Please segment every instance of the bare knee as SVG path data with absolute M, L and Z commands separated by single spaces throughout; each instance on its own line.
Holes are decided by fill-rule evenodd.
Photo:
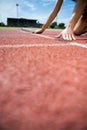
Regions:
M 87 32 L 87 13 L 86 15 L 82 15 L 74 28 L 73 33 L 76 35 L 80 35 L 86 32 Z
M 72 32 L 76 35 L 81 35 L 81 32 L 77 29 L 76 29 Z

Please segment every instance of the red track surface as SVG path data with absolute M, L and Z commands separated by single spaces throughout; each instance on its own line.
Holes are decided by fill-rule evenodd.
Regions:
M 67 44 L 57 40 L 53 40 L 44 38 L 34 35 L 20 31 L 9 31 L 3 30 L 5 31 L 0 31 L 0 130 L 87 130 L 87 48 L 83 48 L 78 46 L 61 46 L 62 43 Z M 12 48 L 8 46 L 6 47 L 3 45 L 21 45 L 24 44 L 43 44 L 42 47 L 38 46 L 30 47 L 19 47 L 17 48 L 13 46 Z M 87 44 L 87 36 L 84 37 L 80 37 L 79 36 L 80 40 L 75 41 L 83 44 Z M 48 47 L 44 46 L 44 44 L 49 44 L 53 44 L 57 43 L 59 46 Z M 52 34 L 56 32 L 45 32 L 44 35 L 55 36 Z

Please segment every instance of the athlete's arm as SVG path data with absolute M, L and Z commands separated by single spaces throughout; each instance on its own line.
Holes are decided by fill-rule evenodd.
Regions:
M 45 24 L 44 24 L 40 30 L 36 31 L 36 33 L 42 33 L 50 24 L 54 19 L 59 11 L 63 2 L 63 0 L 57 0 L 54 8 L 47 20 Z

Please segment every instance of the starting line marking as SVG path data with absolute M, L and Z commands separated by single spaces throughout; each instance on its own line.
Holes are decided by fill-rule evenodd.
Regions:
M 32 35 L 44 38 L 48 39 L 61 41 L 66 42 L 65 40 L 61 39 L 59 39 L 45 35 L 41 34 L 36 34 L 31 32 L 33 31 L 25 30 L 27 29 L 23 30 L 19 30 L 22 31 L 24 33 L 28 33 Z
M 68 46 L 76 46 L 87 49 L 87 45 L 86 44 L 82 44 L 74 42 L 69 42 L 71 43 L 59 44 L 43 44 L 45 43 L 37 44 L 15 44 L 17 45 L 13 44 L 14 45 L 8 44 L 4 45 L 0 45 L 0 48 L 22 48 L 27 47 L 25 48 L 38 47 L 55 47 Z

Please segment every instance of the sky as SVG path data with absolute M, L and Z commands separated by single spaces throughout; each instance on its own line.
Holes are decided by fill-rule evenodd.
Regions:
M 3 23 L 7 24 L 7 20 L 8 16 L 10 18 L 17 18 L 17 8 L 16 4 L 19 4 L 18 9 L 18 16 L 19 18 L 34 19 L 38 20 L 41 23 L 45 23 L 49 15 L 54 7 L 56 0 L 0 0 L 0 22 L 5 22 Z M 64 0 L 62 7 L 60 11 L 54 21 L 56 21 L 59 25 L 59 23 L 63 23 L 67 24 L 67 22 L 68 22 L 73 10 L 73 8 L 75 4 L 72 0 Z

